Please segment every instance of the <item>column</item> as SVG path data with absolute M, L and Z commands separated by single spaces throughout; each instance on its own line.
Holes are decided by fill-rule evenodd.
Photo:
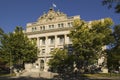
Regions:
M 43 61 L 45 61 L 44 66 L 44 71 L 47 72 L 49 68 L 48 63 L 48 58 L 47 58 Z
M 57 48 L 58 43 L 58 39 L 56 34 L 55 36 L 55 48 Z
M 37 40 L 36 44 L 38 49 L 37 50 L 37 54 L 39 57 L 40 53 L 40 41 L 38 36 L 37 38 Z
M 49 46 L 48 41 L 48 36 L 46 36 L 45 39 L 45 55 L 47 55 L 48 51 L 48 44 Z
M 64 44 L 68 44 L 68 39 L 67 34 L 64 34 Z
M 48 52 L 48 36 L 45 36 L 45 49 L 44 62 L 44 71 L 48 70 L 46 68 L 46 66 L 47 62 L 46 64 Z
M 37 37 L 37 45 L 38 49 L 40 45 L 39 38 L 40 37 Z

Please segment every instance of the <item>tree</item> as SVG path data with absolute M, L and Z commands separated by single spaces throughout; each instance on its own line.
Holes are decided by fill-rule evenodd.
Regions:
M 4 32 L 0 27 L 0 38 L 1 40 L 1 36 L 2 36 Z
M 13 67 L 19 68 L 18 65 L 21 66 L 21 64 L 24 64 L 25 62 L 29 63 L 33 63 L 37 58 L 37 51 L 36 44 L 33 44 L 27 37 L 23 32 L 23 31 L 22 27 L 16 27 L 15 31 L 13 33 L 5 34 L 2 39 L 1 42 L 1 46 L 2 54 L 4 55 L 4 59 L 11 65 L 9 66 L 15 66 Z
M 4 31 L 0 28 L 0 62 L 4 63 L 4 61 L 2 53 L 1 40 L 2 40 L 4 35 L 5 35 Z
M 61 74 L 61 73 L 64 74 L 66 73 L 69 74 L 73 72 L 74 67 L 73 63 L 74 65 L 74 56 L 72 55 L 68 55 L 68 54 L 67 50 L 53 49 L 55 50 L 51 52 L 52 58 L 49 60 L 48 65 L 49 65 L 52 72 L 57 72 Z
M 103 5 L 108 5 L 108 8 L 113 8 L 111 7 L 116 6 L 114 8 L 116 13 L 120 13 L 120 0 L 104 0 L 102 1 Z
M 120 62 L 120 25 L 116 25 L 114 28 L 113 36 L 114 36 L 115 41 L 112 47 L 112 49 L 108 50 L 108 67 L 111 68 L 111 67 L 115 70 L 119 70 Z
M 0 27 L 0 49 L 1 49 L 1 40 L 3 36 L 4 32 Z M 0 51 L 1 51 L 1 50 L 0 50 Z
M 74 49 L 74 53 L 76 56 L 76 64 L 78 69 L 82 69 L 87 70 L 88 66 L 93 65 L 96 63 L 97 63 L 98 57 L 99 59 L 102 54 L 103 56 L 103 46 L 108 45 L 111 43 L 112 43 L 113 39 L 112 34 L 111 36 L 112 32 L 112 31 L 110 27 L 112 24 L 113 23 L 111 19 L 110 18 L 106 18 L 101 20 L 96 20 L 89 23 L 85 22 L 86 21 L 75 20 L 73 26 L 74 24 L 73 30 L 71 30 L 71 32 L 69 36 L 71 37 L 73 44 Z
M 7 64 L 8 63 L 6 59 L 7 59 L 7 55 L 6 58 L 2 51 L 2 46 L 1 42 L 6 35 L 5 35 L 4 31 L 0 28 L 0 73 L 9 73 L 9 68 Z

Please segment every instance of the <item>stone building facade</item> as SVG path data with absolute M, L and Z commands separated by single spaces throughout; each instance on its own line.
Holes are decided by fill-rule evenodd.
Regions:
M 29 39 L 34 40 L 37 42 L 37 46 L 39 50 L 37 54 L 38 54 L 38 59 L 34 65 L 34 66 L 38 66 L 37 67 L 40 71 L 44 71 L 47 72 L 49 67 L 48 67 L 47 63 L 51 57 L 50 52 L 53 51 L 54 48 L 58 48 L 63 49 L 64 47 L 64 45 L 72 44 L 71 40 L 68 36 L 69 32 L 70 34 L 70 30 L 73 26 L 72 24 L 75 19 L 80 19 L 80 16 L 79 15 L 75 16 L 69 17 L 65 14 L 63 12 L 57 11 L 55 11 L 52 7 L 48 12 L 43 14 L 43 15 L 38 18 L 37 22 L 29 23 L 27 23 L 26 32 L 27 35 Z
M 65 45 L 73 44 L 72 43 L 72 42 L 68 35 L 70 33 L 70 29 L 72 29 L 73 25 L 72 25 L 75 19 L 79 19 L 79 20 L 81 19 L 79 15 L 75 16 L 69 17 L 65 14 L 63 12 L 57 11 L 56 11 L 52 8 L 46 13 L 45 13 L 41 16 L 40 16 L 36 22 L 28 23 L 27 24 L 26 28 L 26 32 L 25 32 L 29 39 L 31 39 L 31 40 L 36 42 L 37 44 L 37 46 L 39 50 L 37 51 L 38 59 L 35 63 L 31 65 L 32 64 L 26 64 L 26 69 L 30 70 L 30 71 L 32 70 L 36 72 L 43 71 L 41 72 L 45 71 L 43 72 L 48 72 L 49 67 L 47 63 L 48 63 L 49 59 L 51 59 L 51 57 L 50 52 L 54 50 L 56 48 L 58 48 L 63 49 Z M 104 57 L 103 57 L 99 59 L 98 60 L 98 64 L 102 64 L 104 61 Z M 91 22 L 90 20 L 89 24 Z M 106 49 L 105 46 L 104 49 Z

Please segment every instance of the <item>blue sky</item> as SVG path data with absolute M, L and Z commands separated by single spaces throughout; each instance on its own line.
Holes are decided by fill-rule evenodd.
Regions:
M 43 12 L 47 12 L 54 2 L 54 5 L 55 3 L 57 7 L 54 9 L 57 10 L 59 9 L 62 13 L 63 12 L 69 16 L 80 15 L 80 17 L 84 20 L 88 21 L 101 19 L 102 18 L 111 17 L 115 23 L 115 24 L 119 24 L 120 22 L 120 14 L 116 14 L 113 9 L 107 9 L 107 7 L 106 6 L 102 6 L 101 0 L 0 0 L 0 27 L 6 32 L 12 32 L 15 28 L 17 26 L 21 26 L 25 29 L 27 23 L 31 22 L 35 22 L 43 13 Z

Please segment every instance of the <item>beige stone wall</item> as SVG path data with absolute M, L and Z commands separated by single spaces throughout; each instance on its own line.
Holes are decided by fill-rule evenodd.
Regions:
M 39 70 L 48 72 L 47 71 L 49 67 L 47 64 L 47 63 L 51 57 L 51 55 L 49 53 L 55 48 L 64 48 L 64 45 L 67 44 L 72 44 L 72 42 L 71 42 L 69 37 L 68 36 L 69 33 L 71 28 L 73 27 L 72 24 L 75 19 L 80 19 L 80 16 L 67 17 L 67 15 L 63 13 L 58 11 L 54 11 L 54 9 L 51 9 L 47 12 L 49 13 L 44 13 L 43 15 L 39 17 L 37 21 L 32 23 L 27 23 L 26 29 L 26 33 L 29 39 L 36 39 L 38 50 L 39 48 L 38 55 L 38 60 L 33 64 L 38 64 Z M 52 45 L 51 43 L 52 41 Z M 46 44 L 43 44 L 44 43 Z M 29 65 L 28 66 L 29 68 Z
M 49 53 L 55 48 L 64 48 L 64 45 L 67 44 L 72 44 L 72 43 L 69 37 L 68 36 L 69 33 L 73 26 L 72 23 L 73 23 L 75 19 L 80 19 L 80 16 L 79 15 L 70 17 L 67 17 L 67 15 L 63 13 L 58 11 L 54 11 L 54 9 L 51 9 L 47 12 L 49 13 L 45 13 L 41 16 L 40 16 L 36 22 L 28 23 L 27 22 L 26 31 L 26 35 L 27 35 L 29 39 L 35 39 L 37 44 L 37 46 L 39 50 L 37 54 L 38 54 L 38 59 L 34 65 L 38 64 L 38 66 L 39 70 L 48 72 L 47 71 L 49 67 L 47 64 L 47 63 L 51 57 L 51 55 Z M 98 66 L 100 63 L 101 65 L 104 60 L 103 57 L 102 59 L 101 57 L 98 61 Z M 31 65 L 28 65 L 28 69 L 30 66 Z M 91 24 L 91 22 L 88 23 Z M 105 47 L 102 48 L 105 49 Z

